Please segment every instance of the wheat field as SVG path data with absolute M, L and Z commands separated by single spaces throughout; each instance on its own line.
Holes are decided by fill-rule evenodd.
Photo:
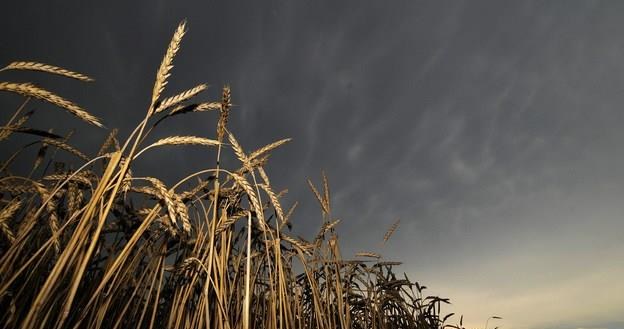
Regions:
M 309 183 L 313 195 L 318 201 L 323 222 L 317 235 L 308 239 L 291 235 L 289 226 L 296 223 L 296 204 L 285 207 L 280 202 L 285 192 L 274 189 L 264 167 L 271 153 L 288 143 L 289 139 L 273 141 L 256 150 L 246 150 L 227 127 L 232 108 L 231 90 L 227 85 L 222 88 L 221 99 L 205 101 L 199 100 L 206 84 L 194 86 L 176 95 L 169 95 L 166 87 L 172 72 L 174 59 L 186 32 L 186 25 L 183 21 L 175 31 L 157 72 L 145 117 L 124 140 L 113 128 L 106 139 L 90 153 L 70 145 L 68 137 L 51 133 L 48 127 L 29 127 L 29 106 L 37 100 L 50 103 L 99 130 L 103 122 L 75 103 L 30 82 L 0 82 L 0 91 L 22 95 L 25 101 L 0 129 L 0 142 L 16 145 L 24 134 L 35 136 L 38 141 L 16 149 L 14 154 L 2 155 L 0 186 L 0 323 L 3 328 L 325 328 L 462 328 L 462 317 L 443 315 L 441 307 L 450 300 L 425 294 L 425 287 L 396 272 L 401 263 L 386 261 L 376 252 L 365 251 L 343 258 L 336 232 L 339 221 L 332 216 L 329 182 L 324 174 L 320 184 Z M 196 145 L 215 150 L 214 166 L 190 174 L 175 184 L 168 186 L 159 177 L 145 177 L 133 170 L 133 162 L 146 153 L 188 145 Z M 168 119 L 183 114 L 190 116 L 206 116 L 214 122 L 214 136 L 179 135 L 153 140 L 151 133 L 166 124 Z M 33 62 L 12 62 L 0 71 L 22 70 L 26 74 L 51 74 L 86 82 L 94 80 L 86 75 L 51 65 Z M 30 168 L 17 168 L 16 161 L 25 147 L 39 149 Z M 50 166 L 57 152 L 71 156 L 68 164 Z M 238 167 L 225 169 L 221 164 L 226 156 L 237 159 Z M 384 244 L 400 226 L 398 220 L 380 239 Z

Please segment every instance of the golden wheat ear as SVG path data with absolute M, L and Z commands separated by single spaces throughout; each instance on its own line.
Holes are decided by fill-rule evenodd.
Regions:
M 174 96 L 166 98 L 159 103 L 157 108 L 155 109 L 155 113 L 158 113 L 175 106 L 183 102 L 192 98 L 204 90 L 208 87 L 206 84 L 200 84 L 200 85 L 180 93 Z
M 186 22 L 184 19 L 178 26 L 174 34 L 163 59 L 157 73 L 152 95 L 151 105 L 149 110 L 151 115 L 155 110 L 155 106 L 161 95 L 168 81 L 167 80 L 170 75 L 170 72 L 173 67 L 173 60 L 180 47 L 181 42 L 183 37 L 186 32 L 185 28 L 186 26 Z
M 391 237 L 397 229 L 400 223 L 400 219 L 397 219 L 386 232 L 384 235 L 383 240 L 383 244 L 385 244 Z
M 11 92 L 23 95 L 23 96 L 36 98 L 53 104 L 64 109 L 75 116 L 84 121 L 98 127 L 103 128 L 104 126 L 100 121 L 100 119 L 92 115 L 79 106 L 51 92 L 41 88 L 31 83 L 22 83 L 0 82 L 0 91 L 4 91 Z
M 11 70 L 20 70 L 37 71 L 49 73 L 66 77 L 82 81 L 91 82 L 95 80 L 83 74 L 72 71 L 59 67 L 47 64 L 36 62 L 20 61 L 16 61 L 11 63 L 5 67 L 0 70 L 0 71 Z

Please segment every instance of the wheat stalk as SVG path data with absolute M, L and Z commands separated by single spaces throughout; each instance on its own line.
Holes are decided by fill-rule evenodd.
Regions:
M 43 63 L 22 61 L 19 61 L 11 63 L 2 69 L 0 71 L 9 70 L 21 70 L 40 71 L 54 74 L 83 81 L 90 82 L 94 81 L 94 79 L 82 74 L 75 72 L 59 67 Z

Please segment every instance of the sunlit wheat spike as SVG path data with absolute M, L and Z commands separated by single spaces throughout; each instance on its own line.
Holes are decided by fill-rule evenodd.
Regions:
M 329 213 L 329 209 L 327 208 L 325 203 L 323 199 L 318 191 L 315 187 L 310 179 L 307 180 L 309 186 L 314 194 L 322 209 L 325 214 Z
M 267 154 L 266 156 L 259 158 L 254 159 L 253 161 L 249 161 L 248 165 L 243 164 L 243 167 L 239 168 L 236 172 L 240 175 L 245 175 L 246 173 L 250 173 L 253 169 L 260 168 L 264 166 L 265 166 L 268 161 L 269 156 Z
M 200 181 L 199 184 L 192 189 L 181 193 L 181 197 L 184 202 L 191 200 L 194 197 L 200 192 L 203 191 L 213 183 L 213 181 L 211 180 L 208 180 L 204 181 Z M 227 191 L 227 189 L 221 187 L 220 192 Z
M 99 119 L 86 111 L 77 105 L 53 93 L 29 83 L 0 82 L 0 90 L 12 92 L 46 101 L 62 108 L 84 121 L 96 126 L 102 128 L 103 126 Z
M 264 183 L 268 186 L 270 186 L 270 180 L 266 172 L 262 166 L 258 166 L 257 169 Z
M 228 121 L 230 108 L 231 108 L 231 91 L 229 85 L 224 85 L 222 92 L 222 99 L 220 105 L 220 114 L 217 126 L 217 131 L 218 141 L 222 141 L 225 133 Z
M 12 199 L 9 203 L 0 213 L 0 229 L 7 239 L 12 243 L 16 239 L 8 224 L 7 223 L 20 208 L 22 203 L 19 199 Z
M 279 229 L 282 230 L 284 226 L 291 226 L 289 222 L 292 215 L 298 204 L 298 202 L 295 202 L 290 208 L 286 214 L 284 219 L 282 223 L 280 223 Z
M 112 129 L 104 142 L 101 146 L 96 156 L 100 156 L 104 154 L 110 147 L 114 145 L 118 147 L 117 143 L 116 142 L 116 136 L 118 132 L 118 128 L 113 128 L 115 129 Z
M 80 172 L 72 176 L 69 174 L 54 174 L 48 175 L 43 177 L 43 180 L 58 181 L 63 181 L 68 180 L 81 183 L 87 186 L 91 186 L 92 185 L 91 181 L 86 173 L 82 172 Z
M 323 199 L 328 213 L 331 208 L 330 205 L 330 193 L 328 180 L 326 175 L 324 171 L 322 171 L 322 175 L 323 187 L 324 195 Z
M 280 198 L 287 194 L 289 191 L 288 189 L 285 189 L 281 190 L 281 191 L 277 193 L 277 197 Z
M 9 227 L 6 222 L 0 222 L 0 232 L 1 230 L 3 234 L 10 243 L 13 243 L 15 239 L 15 235 L 14 234 Z
M 283 240 L 289 243 L 303 252 L 309 254 L 311 254 L 311 250 L 313 247 L 307 244 L 305 244 L 301 241 L 285 234 L 281 234 L 280 237 Z
M 176 213 L 180 219 L 182 223 L 182 227 L 185 233 L 189 233 L 191 230 L 191 224 L 188 209 L 178 194 L 171 192 L 172 199 L 173 199 L 176 211 Z
M 259 184 L 259 185 L 267 194 L 274 208 L 278 218 L 282 223 L 284 220 L 284 213 L 278 198 L 277 196 L 272 189 L 268 185 L 264 184 Z
M 398 228 L 400 221 L 400 219 L 397 219 L 387 231 L 384 235 L 383 240 L 384 245 L 390 238 L 396 230 Z
M 228 139 L 237 157 L 250 172 L 252 167 L 250 160 L 244 153 L 243 149 L 235 138 L 232 134 L 228 132 Z
M 177 207 L 174 201 L 174 197 L 172 194 L 172 192 L 167 189 L 163 182 L 156 178 L 150 177 L 144 178 L 151 183 L 158 193 L 160 198 L 164 201 L 167 208 L 170 219 L 173 225 L 177 227 Z
M 41 183 L 33 181 L 28 181 L 28 180 L 24 182 L 12 181 L 9 182 L 5 181 L 0 182 L 0 191 L 7 192 L 15 195 L 22 194 L 34 193 L 38 191 L 38 188 L 42 188 L 43 186 Z
M 86 161 L 89 161 L 89 158 L 81 152 L 75 148 L 61 141 L 54 139 L 48 138 L 44 138 L 42 141 L 43 143 L 51 145 L 68 152 Z
M 363 257 L 374 258 L 378 259 L 382 256 L 376 253 L 371 252 L 367 252 L 363 251 L 365 252 L 357 252 L 355 255 L 358 257 Z
M 182 21 L 177 28 L 174 34 L 163 59 L 156 75 L 155 83 L 153 89 L 150 110 L 150 114 L 154 110 L 153 108 L 163 91 L 168 81 L 167 80 L 170 75 L 170 72 L 173 66 L 173 60 L 180 47 L 180 44 L 185 33 L 186 21 Z
M 221 110 L 221 103 L 215 102 L 205 102 L 203 103 L 186 105 L 182 104 L 176 106 L 172 108 L 172 109 L 168 115 L 171 116 L 179 114 L 194 112 L 202 112 L 214 110 Z
M 141 186 L 139 187 L 130 187 L 129 190 L 136 193 L 145 194 L 145 195 L 160 199 L 161 198 L 161 194 L 154 188 L 147 186 Z M 148 214 L 151 210 L 152 209 L 147 209 Z
M 218 141 L 206 138 L 194 136 L 172 136 L 165 138 L 161 139 L 147 147 L 149 148 L 158 146 L 171 145 L 197 145 L 212 146 L 216 146 L 220 144 Z
M 252 160 L 274 149 L 279 147 L 284 144 L 292 140 L 291 138 L 287 138 L 285 139 L 279 140 L 270 144 L 267 145 L 253 152 L 249 155 L 249 160 Z
M 256 212 L 256 216 L 261 220 L 261 225 L 265 225 L 264 224 L 263 210 L 261 205 L 255 192 L 247 180 L 243 177 L 235 173 L 230 173 L 236 183 L 244 190 L 250 200 L 253 207 Z
M 230 216 L 227 216 L 224 212 L 218 225 L 216 229 L 215 233 L 218 234 L 223 232 L 233 225 L 240 219 L 247 216 L 248 215 L 248 211 L 240 211 Z
M 83 200 L 84 196 L 82 189 L 78 188 L 77 183 L 70 182 L 68 190 L 68 199 L 67 203 L 68 217 L 75 213 L 79 208 Z
M 7 139 L 12 133 L 12 132 L 17 131 L 27 122 L 30 117 L 30 115 L 25 115 L 21 117 L 14 123 L 12 123 L 6 126 L 0 127 L 0 141 Z
M 38 189 L 42 202 L 45 202 L 45 207 L 47 212 L 49 216 L 48 221 L 52 235 L 54 236 L 58 233 L 60 226 L 59 220 L 57 212 L 57 204 L 56 204 L 58 200 L 57 195 L 52 196 L 52 192 L 42 187 L 38 188 Z M 56 252 L 59 253 L 60 251 L 60 242 L 58 236 L 53 239 L 53 245 Z
M 136 211 L 136 214 L 142 217 L 145 217 L 149 215 L 152 211 L 152 209 L 150 208 L 141 208 Z
M 328 231 L 332 229 L 342 220 L 339 219 L 337 219 L 333 221 L 328 223 L 325 227 L 325 231 Z
M 79 80 L 89 82 L 94 81 L 94 79 L 82 74 L 75 72 L 59 67 L 47 64 L 36 62 L 20 61 L 16 61 L 11 63 L 2 69 L 0 70 L 23 70 L 38 71 L 45 72 L 62 76 Z
M 222 98 L 221 102 L 222 106 L 222 110 L 226 111 L 230 109 L 232 105 L 231 102 L 231 90 L 230 86 L 226 84 L 226 85 L 223 86 L 222 93 Z
M 130 163 L 122 180 L 121 185 L 121 190 L 124 194 L 125 195 L 130 190 L 132 183 L 132 174 L 133 176 L 132 170 L 130 167 L 131 163 Z M 123 168 L 126 167 L 126 161 L 128 161 L 127 157 L 122 156 L 119 163 L 119 168 Z
M 201 84 L 191 89 L 187 90 L 172 97 L 165 98 L 159 105 L 156 109 L 154 113 L 158 113 L 187 100 L 195 96 L 207 88 L 207 84 Z

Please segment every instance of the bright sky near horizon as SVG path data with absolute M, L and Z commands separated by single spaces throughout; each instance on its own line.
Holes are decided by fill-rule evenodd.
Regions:
M 624 328 L 624 148 L 624 2 L 592 1 L 378 1 L 273 1 L 259 2 L 211 1 L 110 1 L 90 4 L 83 1 L 20 1 L 4 4 L 0 28 L 0 66 L 15 60 L 37 60 L 93 75 L 97 82 L 89 87 L 72 84 L 59 91 L 125 134 L 141 119 L 150 94 L 152 80 L 174 28 L 186 17 L 189 29 L 180 50 L 169 88 L 178 91 L 205 81 L 215 95 L 224 82 L 232 85 L 234 104 L 230 127 L 248 150 L 288 136 L 294 141 L 273 155 L 268 168 L 276 186 L 290 189 L 288 201 L 301 201 L 294 220 L 295 231 L 309 237 L 317 230 L 319 211 L 304 179 L 318 180 L 321 168 L 327 172 L 332 188 L 334 215 L 342 220 L 338 228 L 344 254 L 370 249 L 405 264 L 399 269 L 426 286 L 429 292 L 452 299 L 448 310 L 464 316 L 464 323 L 481 329 L 490 315 L 504 318 L 490 321 L 489 328 L 530 329 Z M 175 178 L 198 167 L 208 157 L 190 152 L 156 155 L 160 167 L 144 163 L 142 169 Z M 166 127 L 171 131 L 201 131 L 212 122 L 179 120 Z M 386 247 L 378 247 L 384 231 L 399 217 L 401 225 Z M 42 113 L 38 120 L 57 120 L 59 131 L 77 123 Z M 76 146 L 99 145 L 104 133 L 74 141 Z

